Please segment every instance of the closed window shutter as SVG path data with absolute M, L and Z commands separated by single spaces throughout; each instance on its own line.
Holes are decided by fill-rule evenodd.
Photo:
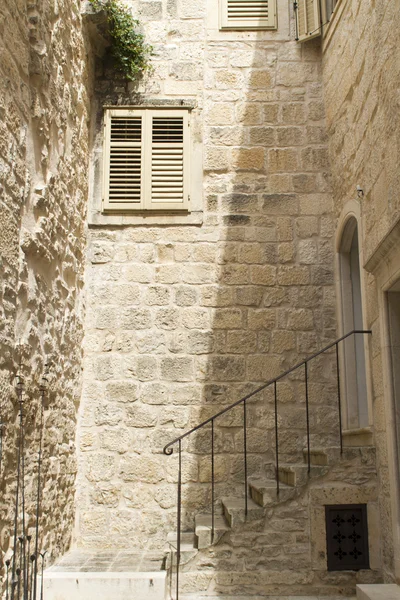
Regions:
M 106 111 L 105 130 L 105 152 L 104 175 L 104 210 L 124 210 L 139 209 L 143 207 L 143 118 L 140 113 L 132 111 L 111 111 Z
M 299 41 L 305 41 L 321 35 L 320 8 L 320 0 L 297 0 L 296 5 L 297 35 Z
M 146 207 L 159 210 L 184 209 L 188 208 L 188 163 L 189 159 L 188 142 L 188 116 L 187 111 L 160 111 L 151 111 L 146 143 L 147 147 L 151 147 L 151 152 L 146 152 L 146 160 L 148 165 L 150 186 L 147 191 L 147 196 L 145 201 Z
M 276 0 L 220 0 L 221 20 L 221 28 L 238 29 L 276 29 L 277 25 L 276 4 Z

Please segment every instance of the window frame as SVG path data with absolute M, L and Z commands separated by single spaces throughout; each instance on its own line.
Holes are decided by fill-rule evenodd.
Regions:
M 277 0 L 267 0 L 272 6 L 272 18 L 268 17 L 267 22 L 259 24 L 255 18 L 253 23 L 251 20 L 245 21 L 230 22 L 228 14 L 228 0 L 219 0 L 219 30 L 238 30 L 236 31 L 244 30 L 278 30 Z M 269 10 L 269 16 L 270 14 L 270 8 Z
M 190 113 L 191 107 L 173 106 L 154 106 L 104 106 L 103 125 L 103 163 L 101 212 L 106 215 L 127 214 L 140 214 L 165 213 L 180 214 L 190 212 Z M 140 201 L 135 207 L 127 202 L 109 202 L 109 190 L 111 126 L 111 120 L 113 116 L 141 117 L 142 121 L 141 139 L 140 143 L 141 151 L 141 178 Z M 182 117 L 183 121 L 183 138 L 181 145 L 183 152 L 182 156 L 183 170 L 183 183 L 182 202 L 158 202 L 153 200 L 151 185 L 153 144 L 152 137 L 152 129 L 153 117 L 167 116 Z

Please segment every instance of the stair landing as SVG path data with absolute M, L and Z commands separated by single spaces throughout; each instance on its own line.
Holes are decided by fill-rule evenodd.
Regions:
M 135 600 L 166 600 L 166 582 L 165 557 L 162 553 L 144 552 L 135 552 L 123 550 L 112 552 L 104 551 L 94 552 L 79 550 L 73 550 L 62 557 L 56 564 L 45 570 L 44 575 L 44 597 L 48 600 L 126 600 L 126 598 L 135 598 Z

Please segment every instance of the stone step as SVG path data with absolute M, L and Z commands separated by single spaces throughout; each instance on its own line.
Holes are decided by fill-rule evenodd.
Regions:
M 182 532 L 180 540 L 180 565 L 187 564 L 198 553 L 197 542 L 194 532 Z M 167 542 L 168 546 L 169 558 L 167 561 L 167 568 L 171 567 L 171 561 L 176 565 L 177 541 L 177 532 L 170 532 L 167 536 Z
M 360 584 L 356 586 L 357 600 L 400 600 L 400 586 L 393 584 Z
M 309 479 L 325 475 L 329 469 L 327 466 L 311 465 L 310 473 L 308 473 L 308 466 L 305 464 L 284 464 L 279 466 L 278 472 L 280 481 L 285 484 L 294 487 L 305 485 Z
M 247 521 L 254 521 L 262 519 L 264 516 L 264 510 L 250 498 L 248 498 L 247 505 L 248 510 L 246 516 L 245 507 L 245 498 L 222 498 L 222 505 L 225 517 L 230 527 L 233 528 L 246 522 Z
M 320 449 L 316 448 L 314 449 L 310 449 L 310 461 L 312 465 L 327 466 L 330 462 L 331 454 L 330 449 Z M 303 454 L 304 462 L 307 463 L 308 461 L 308 452 L 307 448 L 303 448 Z
M 358 447 L 373 446 L 373 431 L 369 426 L 364 428 L 349 430 L 345 430 L 342 432 L 343 442 L 343 446 L 348 447 Z
M 279 487 L 279 495 L 277 492 L 277 484 L 275 479 L 257 478 L 249 478 L 249 487 L 252 500 L 260 506 L 265 507 L 273 505 L 280 502 L 284 502 L 294 497 L 296 493 L 295 489 L 292 487 L 280 482 Z
M 200 514 L 195 517 L 195 534 L 197 538 L 197 545 L 198 549 L 206 548 L 219 542 L 223 535 L 230 529 L 224 517 L 222 516 L 214 515 L 214 536 L 212 536 L 212 514 Z
M 167 586 L 166 571 L 160 572 L 75 572 L 71 571 L 65 572 L 45 571 L 43 578 L 44 597 L 48 600 L 123 600 L 129 598 L 135 598 L 135 600 L 165 600 L 167 592 Z M 39 580 L 39 590 L 41 584 Z
M 49 600 L 125 600 L 129 597 L 133 597 L 138 600 L 164 600 L 166 592 L 165 554 L 161 552 L 146 552 L 142 550 L 117 550 L 113 551 L 73 549 L 62 557 L 52 566 L 45 570 L 43 578 L 44 596 Z
M 238 596 L 220 594 L 211 596 L 210 595 L 188 594 L 179 595 L 180 600 L 357 600 L 356 596 L 341 596 L 336 595 L 332 596 L 317 596 L 313 595 L 301 596 L 283 596 L 279 595 L 279 597 L 275 596 L 270 597 L 256 595 L 246 596 L 242 595 Z
M 342 453 L 339 446 L 335 447 L 319 448 L 311 448 L 310 455 L 311 464 L 318 466 L 334 465 L 338 464 L 341 460 L 350 461 L 361 459 L 365 462 L 365 460 L 373 460 L 375 456 L 375 448 L 372 446 L 357 446 L 343 446 Z M 307 463 L 307 449 L 304 447 L 303 452 L 304 463 Z

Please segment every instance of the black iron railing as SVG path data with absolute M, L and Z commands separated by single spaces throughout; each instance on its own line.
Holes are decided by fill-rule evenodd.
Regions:
M 248 511 L 248 494 L 247 443 L 247 402 L 259 393 L 270 386 L 274 388 L 274 417 L 276 489 L 279 496 L 279 439 L 277 382 L 281 380 L 293 372 L 304 366 L 307 451 L 307 460 L 308 474 L 311 470 L 310 418 L 309 401 L 309 379 L 308 366 L 311 361 L 335 347 L 336 363 L 337 397 L 338 407 L 338 429 L 341 454 L 343 450 L 341 393 L 340 388 L 340 373 L 339 344 L 351 336 L 372 334 L 371 330 L 353 330 L 295 365 L 282 373 L 277 377 L 270 380 L 253 391 L 220 411 L 167 444 L 163 449 L 164 454 L 172 456 L 174 445 L 178 444 L 178 481 L 177 504 L 177 530 L 176 553 L 176 600 L 179 600 L 179 570 L 181 554 L 182 476 L 182 440 L 211 423 L 211 498 L 212 502 L 211 511 L 211 538 L 214 542 L 215 524 L 215 471 L 214 466 L 215 452 L 214 441 L 215 429 L 214 425 L 216 420 L 239 405 L 243 404 L 243 447 L 244 469 L 244 480 L 245 492 L 244 497 L 245 515 Z
M 32 499 L 29 503 L 26 494 L 27 480 L 26 461 L 28 455 L 32 466 L 32 451 L 26 444 L 27 426 L 26 396 L 21 361 L 19 371 L 15 378 L 16 391 L 18 410 L 18 423 L 16 436 L 15 461 L 16 467 L 12 535 L 10 543 L 9 557 L 4 561 L 5 569 L 5 579 L 4 583 L 6 600 L 39 600 L 43 600 L 43 575 L 46 551 L 39 548 L 40 533 L 40 524 L 42 513 L 42 501 L 43 479 L 42 475 L 44 420 L 44 408 L 47 400 L 48 386 L 48 364 L 45 365 L 45 372 L 40 380 L 39 391 L 40 399 L 38 409 L 38 451 L 35 472 L 37 479 L 34 492 L 35 499 L 32 507 Z M 5 424 L 2 422 L 0 432 L 0 468 L 2 464 L 3 441 Z M 38 587 L 38 574 L 41 574 L 40 591 Z M 6 474 L 0 470 L 0 475 L 5 478 Z M 10 421 L 10 431 L 15 424 Z

